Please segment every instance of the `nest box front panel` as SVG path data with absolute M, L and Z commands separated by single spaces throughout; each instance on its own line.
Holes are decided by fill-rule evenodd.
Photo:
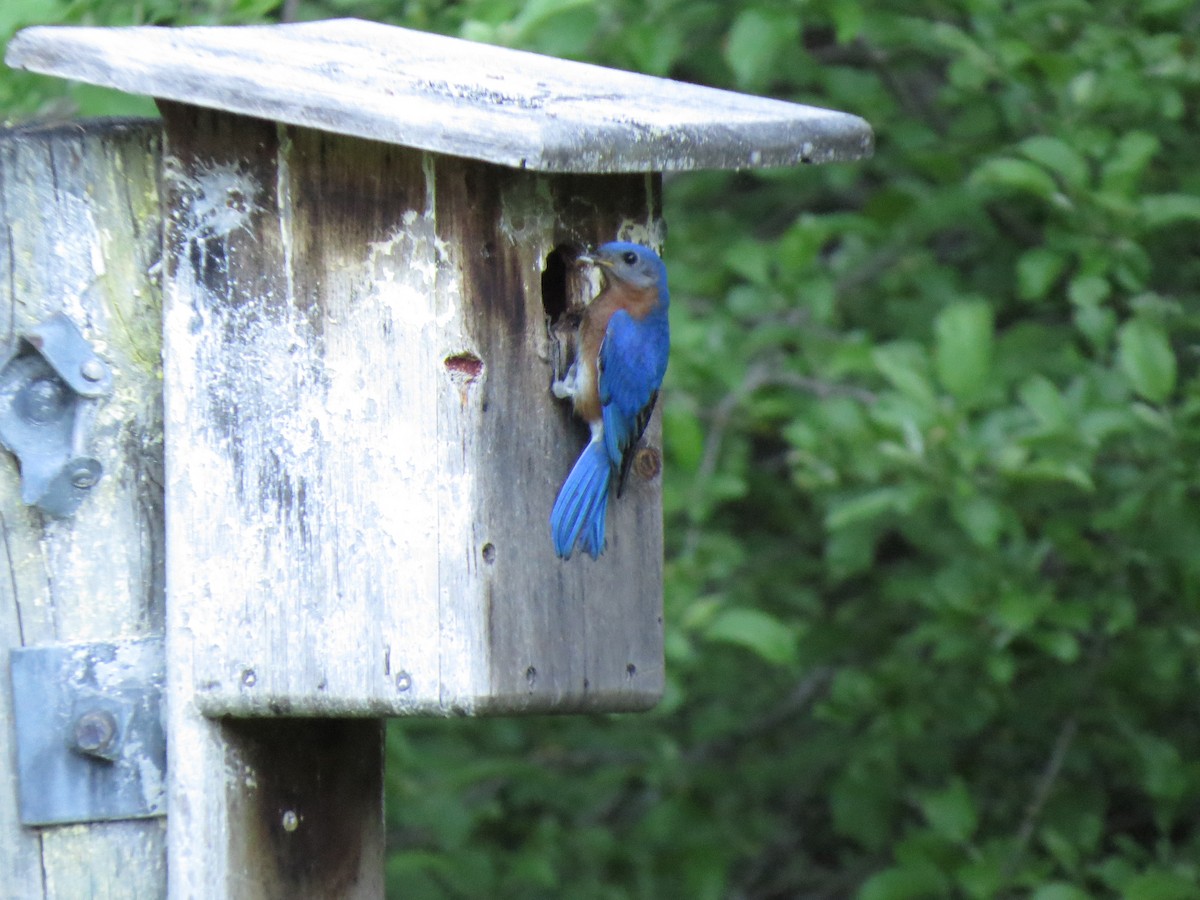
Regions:
M 549 391 L 557 346 L 542 288 L 583 298 L 587 280 L 547 265 L 557 250 L 622 237 L 653 243 L 658 239 L 658 178 L 646 176 L 548 176 L 163 102 L 166 135 L 164 308 L 168 549 L 168 649 L 174 670 L 190 676 L 197 706 L 208 715 L 371 715 L 639 709 L 652 705 L 662 690 L 661 502 L 658 478 L 635 476 L 610 509 L 608 551 L 599 559 L 557 560 L 548 534 L 549 509 L 588 432 Z M 658 444 L 656 421 L 646 439 Z

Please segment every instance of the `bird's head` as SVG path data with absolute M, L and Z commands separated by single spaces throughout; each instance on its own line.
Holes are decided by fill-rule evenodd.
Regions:
M 660 257 L 651 249 L 642 245 L 628 242 L 610 242 L 600 246 L 594 253 L 579 257 L 579 262 L 598 266 L 607 278 L 619 281 L 638 289 L 657 288 L 663 301 L 667 298 L 666 269 Z

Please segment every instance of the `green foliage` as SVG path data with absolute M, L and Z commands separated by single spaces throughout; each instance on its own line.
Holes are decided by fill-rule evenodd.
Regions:
M 980 897 L 1033 890 L 1037 896 L 1190 895 L 1200 880 L 1200 836 L 1189 818 L 1200 809 L 1200 772 L 1188 758 L 1199 734 L 1188 698 L 1197 684 L 1197 375 L 1199 180 L 1191 163 L 1200 63 L 1189 37 L 1200 23 L 1192 5 L 1131 9 L 1117 3 L 862 3 L 852 42 L 823 4 L 744 4 L 728 18 L 724 73 L 708 68 L 702 79 L 858 111 L 874 123 L 880 143 L 875 159 L 856 168 L 694 177 L 667 188 L 679 340 L 672 361 L 667 409 L 684 404 L 698 427 L 667 431 L 671 604 L 757 609 L 796 628 L 799 664 L 730 675 L 729 696 L 760 696 L 779 707 L 811 671 L 834 673 L 812 710 L 740 744 L 731 772 L 789 746 L 795 767 L 768 810 L 746 801 L 738 820 L 770 820 L 768 831 L 805 837 L 761 846 L 729 870 L 726 891 L 747 896 Z M 729 59 L 737 29 L 790 9 L 802 26 L 788 62 Z M 688 692 L 724 650 L 696 629 L 689 637 Z M 793 868 L 782 889 L 756 874 Z M 699 720 L 714 715 L 685 701 L 679 713 Z
M 674 343 L 665 401 L 668 698 L 648 717 L 397 723 L 389 741 L 389 882 L 395 896 L 418 897 L 1033 897 L 1042 900 L 1111 896 L 1157 900 L 1200 897 L 1200 717 L 1195 715 L 1200 653 L 1200 169 L 1195 165 L 1200 99 L 1200 12 L 1191 0 L 1026 0 L 648 0 L 414 0 L 402 3 L 313 0 L 288 6 L 299 18 L 353 14 L 857 112 L 875 125 L 879 147 L 872 161 L 823 168 L 675 176 L 666 184 Z M 0 14 L 0 32 L 29 21 L 243 21 L 281 13 L 276 3 L 131 4 L 10 0 Z M 0 79 L 0 106 L 17 114 L 54 111 L 65 97 L 87 113 L 116 110 L 111 101 L 48 81 Z

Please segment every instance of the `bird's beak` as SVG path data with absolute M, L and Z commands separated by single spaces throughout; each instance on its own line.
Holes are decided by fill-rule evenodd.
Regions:
M 612 268 L 612 263 L 606 256 L 587 254 L 582 254 L 576 258 L 576 264 L 582 266 L 595 266 L 608 269 Z

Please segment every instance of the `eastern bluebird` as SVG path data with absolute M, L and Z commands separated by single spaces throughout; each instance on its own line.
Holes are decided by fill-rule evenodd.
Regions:
M 613 242 L 602 245 L 593 255 L 580 257 L 580 262 L 600 267 L 604 286 L 598 296 L 585 306 L 577 335 L 575 359 L 565 377 L 552 385 L 555 396 L 572 399 L 575 413 L 590 424 L 592 438 L 573 467 L 557 497 L 550 516 L 551 531 L 557 556 L 568 559 L 578 543 L 595 560 L 604 549 L 606 512 L 611 481 L 617 477 L 619 493 L 636 445 L 652 412 L 667 365 L 669 345 L 668 309 L 669 301 L 665 266 L 655 251 L 634 243 Z

